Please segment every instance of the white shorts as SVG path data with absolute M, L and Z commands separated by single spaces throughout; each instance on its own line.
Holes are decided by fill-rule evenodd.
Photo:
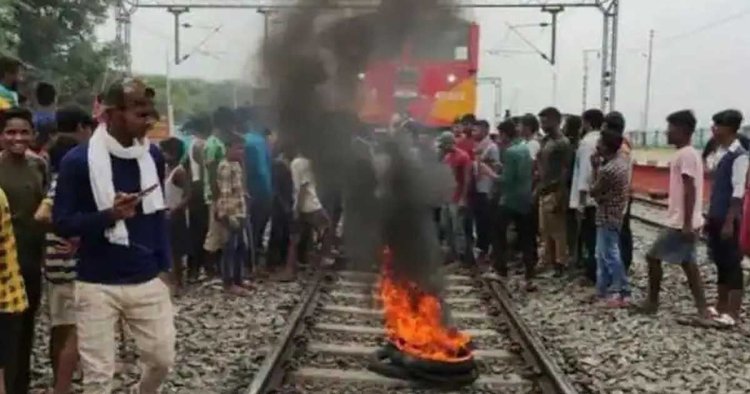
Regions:
M 75 312 L 75 286 L 73 282 L 60 284 L 48 283 L 47 288 L 47 294 L 49 306 L 50 318 L 52 327 L 71 325 L 72 326 L 76 325 Z

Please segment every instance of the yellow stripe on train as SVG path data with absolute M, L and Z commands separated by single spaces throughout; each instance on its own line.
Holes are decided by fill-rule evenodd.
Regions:
M 430 117 L 433 121 L 446 124 L 450 124 L 454 119 L 468 113 L 475 113 L 477 97 L 477 82 L 476 77 L 471 77 L 462 81 L 456 85 L 451 90 L 436 93 L 434 103 L 430 113 Z

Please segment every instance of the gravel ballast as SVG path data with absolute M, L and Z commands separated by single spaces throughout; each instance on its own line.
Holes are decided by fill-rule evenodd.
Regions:
M 659 312 L 656 316 L 644 316 L 627 309 L 613 310 L 599 307 L 588 302 L 594 287 L 586 287 L 578 280 L 550 278 L 549 273 L 540 275 L 538 292 L 528 294 L 520 290 L 521 282 L 518 276 L 512 278 L 509 283 L 519 310 L 530 327 L 536 331 L 555 360 L 570 376 L 581 393 L 683 393 L 700 392 L 723 393 L 750 393 L 750 342 L 747 322 L 732 330 L 699 328 L 680 324 L 678 320 L 695 314 L 695 308 L 681 268 L 676 265 L 665 264 Z M 644 254 L 659 230 L 633 220 L 634 260 L 630 276 L 634 302 L 640 302 L 646 297 L 648 277 Z M 716 267 L 707 259 L 705 248 L 702 244 L 699 248 L 699 259 L 709 305 L 714 302 L 716 294 Z M 744 310 L 748 310 L 747 299 Z
M 237 393 L 248 387 L 258 369 L 286 323 L 286 318 L 296 305 L 304 290 L 305 280 L 294 283 L 254 282 L 256 288 L 246 297 L 225 296 L 219 281 L 206 282 L 189 288 L 184 295 L 175 299 L 177 338 L 176 345 L 177 355 L 174 367 L 161 391 L 165 393 Z M 38 320 L 33 361 L 33 388 L 47 388 L 51 383 L 52 373 L 48 353 L 49 323 L 46 306 L 43 305 Z M 118 349 L 117 368 L 114 387 L 116 393 L 124 393 L 127 386 L 137 382 L 139 371 L 135 346 L 132 341 L 127 341 Z M 76 383 L 75 392 L 80 392 L 80 387 Z

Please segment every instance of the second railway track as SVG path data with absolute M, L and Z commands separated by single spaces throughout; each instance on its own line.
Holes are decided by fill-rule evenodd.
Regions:
M 458 328 L 471 335 L 480 376 L 474 384 L 456 391 L 438 390 L 420 385 L 414 381 L 387 378 L 366 369 L 375 353 L 385 342 L 385 333 L 381 311 L 377 299 L 369 296 L 376 274 L 350 271 L 333 271 L 318 274 L 304 296 L 302 303 L 289 319 L 288 326 L 256 376 L 249 393 L 414 393 L 452 392 L 471 393 L 575 393 L 575 389 L 564 374 L 547 356 L 539 340 L 527 327 L 515 311 L 510 297 L 502 284 L 468 273 L 447 276 L 446 301 Z

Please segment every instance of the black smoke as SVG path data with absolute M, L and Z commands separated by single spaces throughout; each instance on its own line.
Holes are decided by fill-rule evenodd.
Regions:
M 330 0 L 300 0 L 297 8 L 284 15 L 282 31 L 270 38 L 262 53 L 264 70 L 272 91 L 271 107 L 275 109 L 280 139 L 292 144 L 312 161 L 320 188 L 344 190 L 344 213 L 345 251 L 352 264 L 364 266 L 377 264 L 383 244 L 389 245 L 393 253 L 395 274 L 415 282 L 424 290 L 437 294 L 442 287 L 440 271 L 441 260 L 429 203 L 432 197 L 427 191 L 436 190 L 429 184 L 443 181 L 432 175 L 428 165 L 421 165 L 414 157 L 407 136 L 396 136 L 378 145 L 372 143 L 370 130 L 357 119 L 356 107 L 359 77 L 371 59 L 398 56 L 405 42 L 416 35 L 429 36 L 429 31 L 439 31 L 445 21 L 454 17 L 444 1 L 430 0 L 382 0 L 378 8 L 347 17 L 342 10 L 332 10 Z M 384 155 L 389 163 L 384 173 L 379 175 L 373 164 L 374 154 Z

